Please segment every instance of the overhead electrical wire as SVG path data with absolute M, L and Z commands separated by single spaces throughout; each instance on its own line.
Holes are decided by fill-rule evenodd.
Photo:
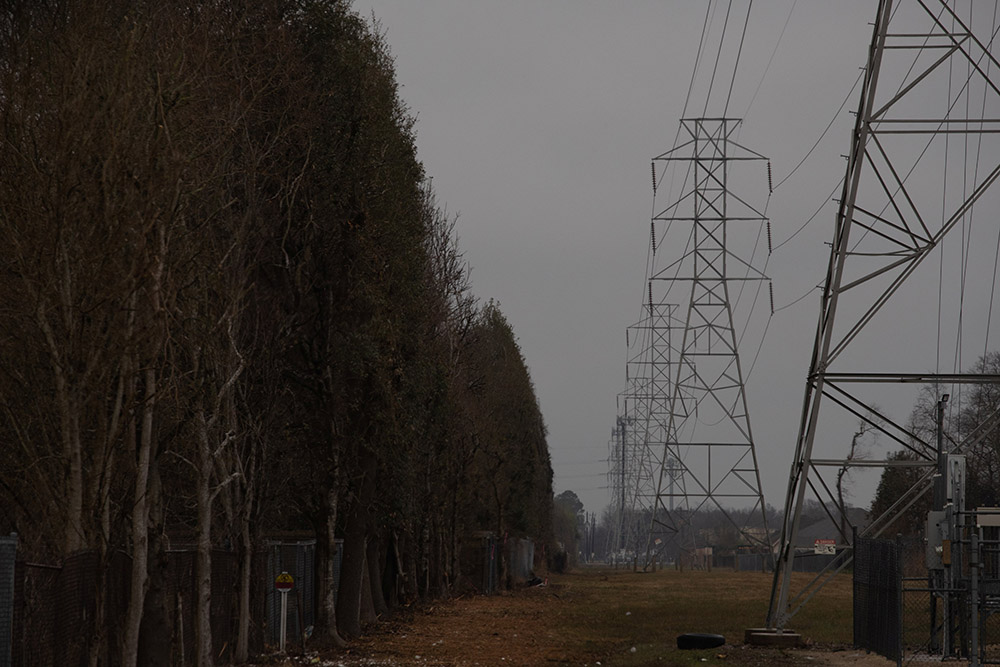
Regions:
M 964 325 L 966 286 L 969 254 L 967 244 L 972 235 L 971 208 L 963 213 L 960 229 L 961 233 L 959 246 L 961 261 L 959 296 L 959 306 L 953 363 L 954 373 L 962 373 L 963 363 L 963 346 L 962 342 Z M 967 133 L 963 135 L 962 150 L 962 197 L 968 199 L 968 193 L 969 137 Z M 964 88 L 965 111 L 965 119 L 969 118 L 971 85 Z M 957 390 L 958 398 L 955 409 L 960 411 L 963 397 L 961 384 Z M 972 78 L 971 63 L 966 59 L 967 81 Z M 953 13 L 952 18 L 952 29 L 954 32 L 955 17 Z M 979 159 L 977 154 L 976 165 L 978 173 Z M 965 127 L 968 128 L 968 120 Z
M 984 338 L 984 347 L 983 356 L 984 362 L 987 358 L 989 349 L 989 342 L 993 308 L 995 301 L 998 271 L 998 264 L 1000 264 L 1000 226 L 998 226 L 997 244 L 994 261 L 988 309 L 987 308 L 986 330 Z M 997 25 L 997 6 L 995 3 L 993 14 L 993 24 Z M 986 95 L 985 84 L 984 86 L 983 109 L 983 115 L 985 118 Z M 992 62 L 991 59 L 987 64 L 986 72 L 988 77 Z M 989 46 L 992 47 L 993 42 L 992 38 Z
M 837 190 L 841 188 L 844 181 L 844 177 L 841 178 L 820 206 L 816 210 L 800 227 L 784 240 L 774 246 L 773 251 L 775 252 L 792 240 L 808 226 L 828 204 L 833 196 L 836 194 Z
M 729 18 L 732 7 L 732 0 L 729 0 L 726 13 L 723 24 L 722 33 L 720 38 L 712 73 L 709 83 L 708 90 L 705 97 L 705 103 L 702 114 L 703 116 L 707 115 L 707 111 L 709 104 L 722 52 L 725 41 L 725 37 L 728 26 Z
M 962 263 L 960 303 L 954 367 L 960 372 L 964 365 L 962 358 L 962 333 L 964 326 L 964 308 L 968 266 L 971 254 L 973 217 L 976 201 L 963 213 L 962 224 Z M 989 337 L 996 286 L 997 263 L 1000 258 L 1000 236 L 998 236 L 998 246 L 994 257 L 993 276 L 990 291 L 982 360 L 986 363 L 989 347 Z M 978 138 L 975 153 L 975 164 L 972 176 L 973 188 L 977 188 L 982 152 L 984 121 L 980 120 Z M 969 169 L 969 137 L 966 133 L 964 145 L 963 197 L 968 199 L 969 195 L 968 173 Z M 980 116 L 981 120 L 986 118 L 986 102 L 988 95 L 987 85 L 993 58 L 987 60 Z M 969 120 L 972 92 L 970 84 L 962 89 L 965 96 L 965 118 Z M 993 4 L 993 25 L 997 25 L 997 4 Z M 997 33 L 995 31 L 987 46 L 987 51 L 991 49 Z M 972 62 L 967 60 L 967 76 L 971 78 Z M 970 25 L 973 19 L 973 8 L 970 3 L 969 12 Z M 955 410 L 961 410 L 960 401 Z M 966 224 L 968 224 L 968 234 L 966 235 Z
M 786 305 L 775 308 L 775 313 L 782 311 L 795 305 L 801 301 L 806 298 L 811 294 L 816 291 L 822 289 L 822 285 L 815 285 L 810 288 L 803 294 L 787 304 Z
M 942 338 L 944 267 L 944 240 L 939 241 L 939 262 L 937 308 L 937 319 L 936 332 L 937 330 L 935 372 L 940 373 Z M 945 134 L 944 141 L 944 155 L 943 184 L 941 196 L 941 220 L 947 220 L 946 209 L 947 205 L 948 165 L 950 134 Z M 948 100 L 952 100 L 952 61 L 949 59 L 948 78 Z M 946 117 L 950 116 L 951 108 L 950 105 Z M 940 394 L 940 389 L 936 388 L 936 393 Z M 951 28 L 955 26 L 953 20 Z
M 762 85 L 769 71 L 784 34 L 788 26 L 798 0 L 794 0 L 782 27 L 777 40 L 768 60 L 764 70 L 751 98 L 742 116 L 745 119 L 748 115 L 751 107 L 756 99 Z
M 788 180 L 803 164 L 812 154 L 821 142 L 835 122 L 857 87 L 858 83 L 862 80 L 864 73 L 863 71 L 856 79 L 850 90 L 816 141 L 808 151 L 792 169 L 792 170 L 775 184 L 773 189 L 776 190 Z
M 733 69 L 733 75 L 732 75 L 724 109 L 723 117 L 728 116 L 728 110 L 737 73 L 745 39 L 751 10 L 753 4 L 753 0 L 749 0 L 739 45 Z

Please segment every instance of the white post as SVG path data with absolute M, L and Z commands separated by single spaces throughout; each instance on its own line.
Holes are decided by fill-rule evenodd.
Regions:
M 287 628 L 287 607 L 288 589 L 281 590 L 280 632 L 279 649 L 281 653 L 285 652 Z

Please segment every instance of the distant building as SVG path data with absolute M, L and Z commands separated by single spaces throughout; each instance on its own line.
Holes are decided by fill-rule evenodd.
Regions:
M 817 540 L 836 540 L 837 545 L 843 545 L 845 541 L 841 536 L 839 526 L 828 516 L 824 515 L 817 520 L 807 523 L 804 516 L 794 546 L 798 548 L 813 548 Z M 861 529 L 867 526 L 870 521 L 868 510 L 853 507 L 847 509 L 848 531 L 850 533 L 850 526 L 854 525 Z M 850 539 L 850 534 L 846 538 Z

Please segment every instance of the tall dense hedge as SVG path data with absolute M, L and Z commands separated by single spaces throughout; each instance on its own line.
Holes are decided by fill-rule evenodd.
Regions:
M 262 536 L 280 527 L 315 532 L 322 575 L 331 575 L 336 538 L 345 539 L 340 593 L 335 606 L 328 576 L 320 576 L 321 630 L 337 641 L 360 633 L 361 622 L 407 599 L 448 593 L 459 579 L 462 537 L 478 529 L 547 540 L 551 529 L 551 470 L 542 416 L 514 333 L 496 304 L 478 305 L 449 220 L 435 202 L 416 154 L 413 120 L 398 95 L 391 56 L 380 34 L 336 0 L 209 0 L 167 4 L 151 0 L 36 0 L 6 3 L 0 11 L 0 350 L 0 529 L 19 532 L 22 550 L 39 559 L 55 559 L 83 549 L 95 550 L 103 563 L 122 550 L 133 559 L 129 611 L 120 634 L 124 645 L 96 648 L 91 661 L 136 664 L 141 633 L 158 631 L 142 619 L 158 606 L 163 552 L 179 534 L 198 544 L 197 663 L 212 663 L 209 617 L 212 547 L 227 546 L 241 554 L 239 659 L 246 659 L 252 554 Z

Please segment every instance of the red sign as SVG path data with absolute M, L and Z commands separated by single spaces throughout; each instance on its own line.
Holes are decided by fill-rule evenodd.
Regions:
M 814 542 L 814 553 L 818 555 L 836 555 L 836 540 L 832 539 L 816 539 Z

